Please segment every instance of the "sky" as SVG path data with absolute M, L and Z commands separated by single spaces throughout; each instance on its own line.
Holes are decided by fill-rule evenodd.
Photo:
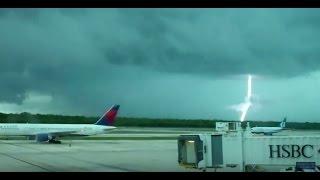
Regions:
M 126 117 L 239 120 L 241 114 L 230 107 L 244 101 L 247 89 L 247 77 L 250 73 L 253 77 L 253 103 L 247 115 L 246 120 L 266 121 L 265 120 L 279 121 L 286 115 L 291 122 L 320 122 L 320 9 L 253 9 L 172 9 L 67 9 L 63 9 L 0 9 L 0 112 L 9 113 L 31 112 L 31 113 L 99 116 L 113 104 L 120 104 L 119 116 Z

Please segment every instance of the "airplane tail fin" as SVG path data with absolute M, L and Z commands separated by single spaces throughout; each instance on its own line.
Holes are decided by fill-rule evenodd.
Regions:
M 286 116 L 280 124 L 280 127 L 283 128 L 285 128 L 286 122 Z
M 114 123 L 115 122 L 117 113 L 119 109 L 120 105 L 113 105 L 110 109 L 106 111 L 102 117 L 95 123 L 95 125 L 112 126 Z

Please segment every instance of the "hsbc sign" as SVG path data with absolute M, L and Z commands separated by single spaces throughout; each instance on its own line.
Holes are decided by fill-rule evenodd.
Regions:
M 302 157 L 307 158 L 311 158 L 313 157 L 315 153 L 319 153 L 320 151 L 320 150 L 315 149 L 314 145 L 309 144 L 301 145 L 292 144 L 288 144 L 286 145 L 269 145 L 269 158 L 298 158 Z

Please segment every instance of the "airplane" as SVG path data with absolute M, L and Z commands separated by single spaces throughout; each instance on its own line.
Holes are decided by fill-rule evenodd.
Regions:
M 117 128 L 111 125 L 115 123 L 117 113 L 119 109 L 120 105 L 113 105 L 110 109 L 105 112 L 97 121 L 96 123 L 92 124 L 32 124 L 10 123 L 0 123 L 0 136 L 20 136 L 35 137 L 36 142 L 46 142 L 54 144 L 62 144 L 58 137 L 67 136 L 88 136 L 92 135 L 103 134 L 110 130 Z
M 282 122 L 281 122 L 279 127 L 255 127 L 251 128 L 251 133 L 257 134 L 272 135 L 273 133 L 277 133 L 281 131 L 285 128 L 286 121 L 286 117 L 285 117 Z

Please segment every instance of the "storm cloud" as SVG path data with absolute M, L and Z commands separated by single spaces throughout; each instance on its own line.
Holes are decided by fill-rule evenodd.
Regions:
M 0 95 L 0 102 L 22 105 L 30 95 L 50 96 L 46 109 L 56 109 L 53 112 L 87 114 L 92 115 L 103 111 L 106 106 L 115 103 L 124 104 L 125 115 L 160 117 L 196 117 L 188 115 L 184 116 L 186 109 L 190 110 L 193 104 L 198 107 L 207 106 L 209 91 L 202 88 L 215 88 L 216 94 L 226 87 L 232 88 L 227 79 L 238 75 L 253 74 L 274 79 L 290 79 L 308 75 L 318 71 L 320 67 L 320 35 L 320 9 L 315 9 L 0 9 L 0 78 L 1 82 Z M 244 95 L 241 90 L 235 99 L 221 100 L 215 105 L 216 109 L 223 100 L 227 104 L 241 100 Z M 215 116 L 207 107 L 204 119 Z M 225 79 L 223 86 L 213 84 Z M 190 97 L 202 92 L 202 96 Z M 193 102 L 183 105 L 186 100 Z M 222 112 L 218 117 L 224 118 Z M 168 108 L 173 110 L 168 113 Z

